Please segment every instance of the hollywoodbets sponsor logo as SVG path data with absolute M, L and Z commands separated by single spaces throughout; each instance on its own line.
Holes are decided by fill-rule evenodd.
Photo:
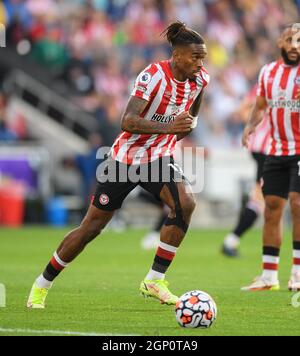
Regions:
M 156 114 L 154 114 L 151 119 L 151 121 L 152 121 L 168 124 L 172 122 L 174 122 L 174 121 L 176 117 L 176 115 L 171 115 L 167 116 Z

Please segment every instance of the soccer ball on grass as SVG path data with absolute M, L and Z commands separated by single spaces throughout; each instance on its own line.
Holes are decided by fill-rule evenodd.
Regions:
M 185 293 L 180 297 L 176 304 L 175 311 L 177 321 L 180 326 L 188 328 L 209 328 L 213 323 L 216 319 L 217 315 L 217 309 L 216 304 L 212 298 L 206 293 L 202 291 L 197 290 L 193 290 Z

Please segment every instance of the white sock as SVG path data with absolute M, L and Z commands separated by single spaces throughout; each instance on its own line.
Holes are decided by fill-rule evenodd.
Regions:
M 234 249 L 238 247 L 240 243 L 240 238 L 236 235 L 234 233 L 230 233 L 225 237 L 224 241 L 224 245 L 228 248 L 234 248 Z
M 148 273 L 145 278 L 147 280 L 164 280 L 165 278 L 165 274 L 155 271 L 151 269 L 150 269 Z
M 263 278 L 267 279 L 272 282 L 277 282 L 278 280 L 278 269 L 280 258 L 276 256 L 264 255 L 263 256 Z
M 292 270 L 292 274 L 300 274 L 300 265 L 293 265 Z
M 262 277 L 268 280 L 273 282 L 278 281 L 278 271 L 268 270 L 263 270 L 263 272 Z
M 300 250 L 296 249 L 293 249 L 293 261 L 292 274 L 300 274 Z
M 54 282 L 48 281 L 48 280 L 44 278 L 43 274 L 41 274 L 36 280 L 35 282 L 36 284 L 39 288 L 43 288 L 50 289 L 53 283 Z

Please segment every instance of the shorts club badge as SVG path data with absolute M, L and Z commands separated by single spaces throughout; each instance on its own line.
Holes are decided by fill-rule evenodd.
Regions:
M 101 205 L 107 205 L 109 202 L 109 197 L 105 194 L 101 194 L 99 198 L 99 201 Z

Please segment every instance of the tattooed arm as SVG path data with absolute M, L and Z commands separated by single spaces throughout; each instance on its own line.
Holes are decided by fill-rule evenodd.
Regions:
M 148 103 L 146 100 L 137 97 L 131 96 L 124 113 L 122 118 L 121 127 L 123 131 L 129 132 L 135 134 L 176 134 L 180 132 L 190 132 L 190 127 L 193 121 L 189 117 L 189 113 L 184 113 L 178 116 L 175 121 L 170 124 L 163 124 L 158 122 L 150 121 L 145 119 L 140 116 L 145 109 Z

